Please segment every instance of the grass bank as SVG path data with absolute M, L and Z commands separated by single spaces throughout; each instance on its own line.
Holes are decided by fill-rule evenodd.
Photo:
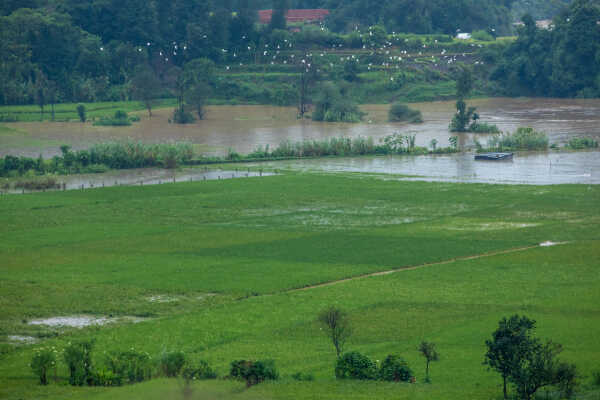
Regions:
M 78 338 L 96 339 L 95 363 L 102 364 L 102 352 L 134 347 L 154 355 L 177 349 L 208 360 L 222 377 L 234 358 L 275 359 L 283 379 L 244 390 L 236 382 L 218 381 L 194 385 L 196 397 L 295 399 L 325 398 L 332 399 L 434 399 L 501 398 L 501 378 L 482 367 L 485 342 L 501 317 L 517 312 L 538 319 L 538 333 L 565 345 L 564 360 L 575 363 L 584 376 L 580 390 L 592 397 L 595 393 L 590 378 L 600 356 L 598 337 L 600 241 L 597 210 L 600 187 L 576 185 L 542 187 L 383 181 L 356 175 L 321 175 L 299 174 L 250 179 L 140 187 L 125 187 L 1 197 L 0 202 L 1 309 L 0 334 L 3 339 L 11 335 L 30 335 L 59 348 Z M 0 360 L 0 398 L 151 398 L 183 396 L 176 380 L 158 380 L 122 388 L 74 388 L 53 383 L 46 387 L 38 386 L 28 365 L 33 349 L 42 344 L 16 346 L 4 343 Z M 391 352 L 405 357 L 417 375 L 417 385 L 336 381 L 333 375 L 335 353 L 315 321 L 317 312 L 332 303 L 348 310 L 355 332 L 346 346 L 380 360 Z M 32 318 L 81 314 L 101 315 L 142 315 L 153 318 L 137 324 L 126 323 L 80 329 L 45 328 L 27 324 Z M 288 290 L 370 273 L 539 244 L 548 240 L 567 244 L 437 265 L 298 292 Z M 423 384 L 425 366 L 416 349 L 420 340 L 435 341 L 443 358 L 431 368 L 432 384 Z M 314 382 L 295 382 L 290 376 L 298 371 L 315 375 Z M 62 382 L 66 371 L 62 365 L 56 373 Z

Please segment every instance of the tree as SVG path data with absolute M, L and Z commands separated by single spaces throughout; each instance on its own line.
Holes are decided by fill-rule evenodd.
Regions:
M 430 383 L 429 372 L 429 366 L 430 362 L 439 360 L 439 355 L 435 348 L 435 344 L 431 342 L 422 341 L 420 344 L 418 349 L 426 360 L 426 376 L 425 381 Z
M 205 114 L 204 107 L 206 101 L 211 91 L 211 85 L 214 79 L 214 73 L 215 67 L 213 61 L 203 58 L 199 58 L 191 61 L 185 65 L 184 69 L 185 101 L 194 107 L 199 119 L 203 119 Z
M 492 334 L 492 340 L 486 340 L 487 351 L 485 357 L 484 364 L 495 370 L 502 375 L 503 382 L 503 391 L 504 399 L 507 399 L 507 382 L 515 366 L 524 355 L 533 340 L 531 337 L 531 331 L 535 329 L 536 321 L 530 319 L 525 316 L 513 315 L 509 319 L 505 318 L 499 321 L 498 328 Z
M 271 20 L 269 26 L 270 30 L 280 29 L 281 30 L 285 30 L 287 25 L 286 16 L 287 12 L 289 8 L 288 0 L 273 0 L 273 11 Z
M 559 362 L 557 356 L 562 350 L 562 346 L 549 340 L 545 343 L 541 343 L 537 338 L 528 343 L 529 345 L 526 349 L 523 356 L 515 363 L 511 372 L 509 378 L 515 385 L 520 398 L 526 400 L 531 400 L 540 388 L 551 385 L 556 385 L 562 388 L 565 395 L 572 395 L 573 387 L 575 383 L 576 375 L 576 369 L 574 365 Z
M 471 119 L 475 116 L 477 116 L 475 107 L 468 107 L 464 99 L 468 96 L 472 89 L 473 85 L 473 80 L 471 71 L 466 66 L 460 69 L 456 82 L 456 90 L 457 98 L 456 107 L 457 111 L 452 120 L 450 126 L 450 132 L 465 132 L 468 130 Z
M 310 95 L 311 89 L 319 78 L 318 73 L 318 68 L 312 63 L 302 60 L 299 66 L 300 70 L 300 74 L 298 84 L 298 117 L 303 120 L 304 114 L 308 111 L 310 102 L 311 102 Z
M 346 313 L 342 309 L 332 306 L 321 312 L 318 316 L 318 321 L 322 324 L 325 329 L 325 332 L 331 340 L 335 348 L 337 357 L 341 356 L 345 344 L 352 332 L 352 329 Z
M 133 95 L 134 99 L 141 101 L 147 109 L 150 119 L 152 116 L 152 109 L 156 102 L 156 98 L 158 97 L 160 89 L 160 81 L 152 69 L 146 65 L 141 65 L 136 68 L 131 82 L 133 89 Z
M 43 120 L 44 107 L 47 103 L 48 87 L 48 81 L 45 74 L 39 70 L 36 74 L 35 91 L 35 100 L 37 104 L 40 108 L 41 116 L 41 120 Z

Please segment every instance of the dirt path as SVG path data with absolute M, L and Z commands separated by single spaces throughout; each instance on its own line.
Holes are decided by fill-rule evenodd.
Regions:
M 284 293 L 288 293 L 313 289 L 317 288 L 330 286 L 346 282 L 365 278 L 388 275 L 395 273 L 419 269 L 432 266 L 448 264 L 460 261 L 470 260 L 499 255 L 519 252 L 541 247 L 545 247 L 565 244 L 569 242 L 560 242 L 556 243 L 546 242 L 541 244 L 530 246 L 509 249 L 475 255 L 452 258 L 452 259 L 442 261 L 411 266 L 401 267 L 395 269 L 359 275 L 353 277 L 321 283 L 300 288 L 297 288 L 284 291 Z

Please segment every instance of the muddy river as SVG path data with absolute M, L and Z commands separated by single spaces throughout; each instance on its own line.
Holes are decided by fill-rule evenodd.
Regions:
M 224 106 L 208 107 L 207 118 L 190 125 L 169 124 L 170 109 L 157 110 L 151 120 L 141 111 L 142 120 L 129 127 L 95 127 L 88 123 L 21 123 L 3 124 L 17 130 L 0 136 L 0 155 L 11 154 L 37 156 L 40 152 L 46 156 L 59 154 L 59 145 L 63 143 L 71 144 L 75 149 L 84 148 L 94 143 L 128 138 L 150 142 L 175 141 L 185 140 L 195 144 L 197 151 L 208 154 L 224 154 L 229 147 L 241 153 L 250 152 L 258 146 L 276 146 L 284 140 L 296 141 L 344 136 L 370 136 L 377 139 L 393 133 L 416 135 L 416 145 L 427 146 L 435 138 L 440 146 L 448 146 L 448 124 L 454 112 L 454 101 L 440 102 L 418 103 L 410 105 L 422 111 L 425 123 L 419 125 L 387 122 L 388 105 L 365 105 L 360 108 L 369 113 L 361 124 L 322 123 L 297 120 L 295 108 L 260 106 Z M 562 153 L 519 155 L 510 163 L 504 163 L 502 168 L 472 160 L 472 155 L 410 157 L 391 161 L 384 158 L 362 159 L 316 160 L 292 164 L 302 169 L 308 168 L 373 172 L 391 172 L 444 180 L 537 183 L 598 183 L 598 161 L 600 152 Z M 563 144 L 573 136 L 590 136 L 600 140 L 600 99 L 488 98 L 469 101 L 469 105 L 477 106 L 482 121 L 496 124 L 504 131 L 512 131 L 521 126 L 531 126 L 548 134 L 552 143 Z M 462 148 L 471 147 L 476 139 L 485 144 L 489 134 L 459 134 L 459 142 Z

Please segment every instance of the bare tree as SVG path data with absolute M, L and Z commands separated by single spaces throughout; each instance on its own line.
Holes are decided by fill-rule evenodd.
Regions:
M 352 329 L 346 313 L 337 307 L 331 306 L 320 313 L 317 320 L 324 326 L 326 333 L 331 340 L 336 350 L 336 354 L 338 358 L 341 356 L 346 341 L 352 332 Z

